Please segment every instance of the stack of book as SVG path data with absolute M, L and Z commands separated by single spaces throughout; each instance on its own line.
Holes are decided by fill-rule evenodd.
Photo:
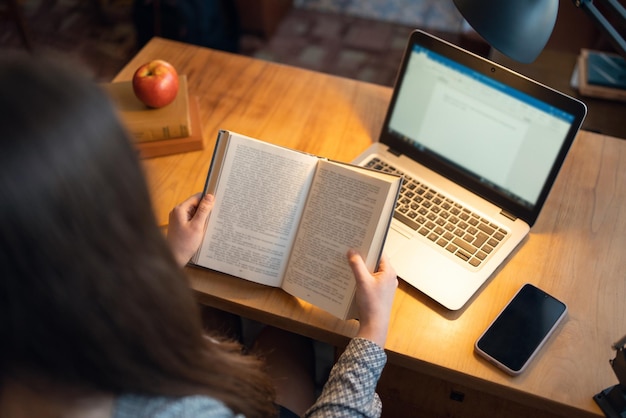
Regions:
M 620 101 L 626 101 L 626 60 L 619 55 L 610 53 L 586 49 L 582 49 L 578 59 L 578 89 L 581 95 Z
M 156 109 L 149 108 L 140 101 L 134 94 L 131 81 L 107 83 L 103 86 L 115 104 L 122 120 L 128 130 L 133 136 L 141 158 L 149 158 L 203 149 L 203 139 L 199 113 L 199 106 L 197 98 L 189 96 L 186 76 L 182 74 L 179 78 L 179 91 L 174 101 L 166 106 Z

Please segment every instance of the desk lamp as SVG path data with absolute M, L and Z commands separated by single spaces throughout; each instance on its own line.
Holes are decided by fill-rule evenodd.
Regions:
M 616 350 L 616 354 L 615 359 L 609 361 L 618 379 L 619 383 L 602 391 L 594 396 L 594 399 L 603 411 L 607 417 L 612 418 L 614 417 L 619 418 L 626 416 L 626 336 L 614 344 L 612 348 Z
M 534 61 L 546 44 L 551 34 L 556 20 L 558 8 L 558 0 L 454 0 L 456 7 L 471 26 L 493 47 L 514 60 L 526 63 Z M 616 0 L 594 0 L 599 5 L 604 9 L 604 14 L 596 6 L 593 0 L 573 0 L 574 5 L 583 10 L 599 29 L 605 33 L 618 53 L 626 60 L 626 41 L 623 35 L 626 25 L 626 9 Z M 610 22 L 609 18 L 614 21 L 615 26 Z M 621 27 L 622 33 L 618 32 Z

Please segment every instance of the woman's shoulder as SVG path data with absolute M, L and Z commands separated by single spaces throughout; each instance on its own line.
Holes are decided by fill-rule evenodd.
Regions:
M 237 417 L 244 418 L 240 415 L 236 415 L 219 400 L 206 396 L 199 395 L 176 398 L 157 396 L 145 396 L 128 394 L 120 396 L 115 400 L 112 418 L 184 418 L 188 417 L 199 418 L 230 418 Z

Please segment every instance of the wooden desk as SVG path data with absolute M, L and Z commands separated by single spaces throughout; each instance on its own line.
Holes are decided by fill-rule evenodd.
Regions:
M 444 408 L 456 408 L 455 416 L 479 416 L 472 406 L 473 397 L 483 395 L 504 401 L 503 413 L 490 416 L 514 416 L 519 407 L 543 410 L 539 416 L 587 417 L 603 415 L 592 399 L 593 394 L 618 382 L 607 361 L 615 356 L 610 345 L 626 333 L 624 301 L 626 297 L 626 256 L 626 142 L 582 131 L 574 144 L 543 211 L 526 242 L 499 272 L 485 285 L 463 310 L 450 313 L 402 281 L 396 294 L 388 342 L 389 366 L 398 365 L 420 376 L 446 382 L 447 393 L 432 394 L 431 399 Z M 191 94 L 199 96 L 206 149 L 202 151 L 143 160 L 159 223 L 166 225 L 169 210 L 183 199 L 202 189 L 218 129 L 224 128 L 316 154 L 349 161 L 377 138 L 391 92 L 389 88 L 154 38 L 119 74 L 115 80 L 129 79 L 137 65 L 154 58 L 167 59 L 188 77 Z M 525 281 L 535 284 L 569 304 L 569 318 L 526 372 L 516 379 L 505 375 L 472 353 L 474 341 L 514 293 Z M 356 322 L 339 320 L 282 292 L 216 273 L 190 268 L 186 270 L 201 302 L 340 346 L 357 331 Z M 461 403 L 450 400 L 449 393 L 459 387 L 472 390 Z

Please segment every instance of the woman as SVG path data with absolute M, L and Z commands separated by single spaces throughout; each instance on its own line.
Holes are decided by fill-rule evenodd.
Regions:
M 155 223 L 147 187 L 134 149 L 107 99 L 91 82 L 48 62 L 29 58 L 0 64 L 0 120 L 2 127 L 0 161 L 0 331 L 0 417 L 82 416 L 87 412 L 105 417 L 156 416 L 227 417 L 237 413 L 247 417 L 276 416 L 276 394 L 271 380 L 256 357 L 242 355 L 238 345 L 205 337 L 197 305 L 180 268 L 197 248 L 213 197 L 193 196 L 171 212 L 169 246 Z M 397 283 L 393 270 L 385 261 L 377 274 L 368 274 L 359 255 L 350 254 L 349 259 L 357 280 L 361 323 L 357 339 L 350 342 L 344 364 L 367 375 L 371 390 L 356 404 L 331 398 L 346 389 L 346 379 L 353 377 L 341 370 L 341 359 L 333 372 L 322 396 L 308 412 L 311 416 L 333 414 L 338 403 L 342 413 L 376 415 L 381 409 L 373 390 L 384 363 L 384 343 L 392 300 Z M 361 352 L 377 360 L 372 368 Z

